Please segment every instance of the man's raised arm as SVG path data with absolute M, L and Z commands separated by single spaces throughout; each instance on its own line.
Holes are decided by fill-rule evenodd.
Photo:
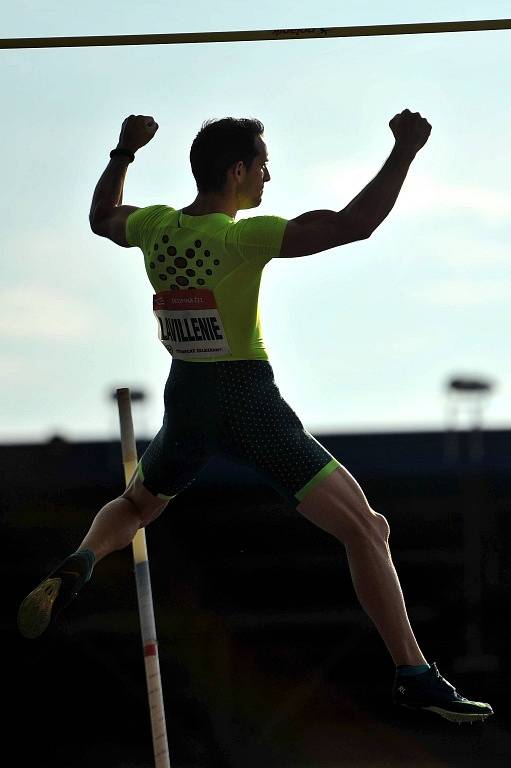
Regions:
M 326 250 L 351 242 L 368 238 L 390 213 L 397 199 L 413 159 L 429 138 L 432 126 L 418 113 L 412 113 L 406 109 L 391 120 L 389 124 L 395 138 L 395 144 L 387 160 L 378 174 L 345 208 L 337 213 L 333 211 L 309 212 L 289 221 L 284 235 L 280 257 L 294 257 L 308 255 Z
M 125 221 L 128 215 L 138 208 L 131 206 L 122 206 L 123 188 L 128 165 L 131 161 L 127 155 L 114 155 L 101 177 L 95 189 L 89 216 L 90 227 L 94 233 L 108 238 L 121 245 L 127 246 L 125 239 Z M 127 150 L 133 154 L 152 139 L 158 129 L 158 125 L 151 116 L 131 115 L 123 121 L 117 149 Z

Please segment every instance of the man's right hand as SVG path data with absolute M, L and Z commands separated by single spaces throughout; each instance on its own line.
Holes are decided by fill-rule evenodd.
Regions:
M 428 139 L 432 128 L 428 121 L 418 113 L 412 113 L 410 110 L 406 109 L 395 115 L 389 123 L 389 125 L 396 140 L 396 144 L 409 151 L 415 154 L 424 146 Z

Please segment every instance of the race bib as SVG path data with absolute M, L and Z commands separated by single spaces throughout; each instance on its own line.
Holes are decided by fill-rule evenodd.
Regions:
M 199 357 L 222 356 L 231 354 L 213 292 L 206 289 L 163 291 L 153 295 L 153 310 L 158 322 L 159 339 L 174 358 L 186 360 Z

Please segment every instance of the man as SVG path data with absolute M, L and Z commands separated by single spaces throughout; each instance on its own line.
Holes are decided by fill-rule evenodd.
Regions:
M 310 211 L 290 221 L 276 216 L 260 216 L 234 221 L 238 211 L 258 207 L 270 176 L 263 124 L 256 120 L 225 119 L 205 122 L 193 143 L 189 157 L 199 193 L 193 203 L 180 211 L 161 204 L 143 208 L 121 205 L 126 169 L 138 150 L 152 139 L 159 127 L 152 117 L 130 115 L 122 124 L 119 143 L 95 190 L 89 219 L 93 232 L 123 247 L 139 247 L 144 253 L 146 270 L 154 290 L 153 305 L 160 339 L 173 358 L 164 394 L 165 410 L 162 428 L 148 446 L 126 491 L 100 509 L 80 546 L 24 599 L 18 614 L 19 629 L 26 637 L 38 637 L 76 595 L 91 576 L 93 565 L 111 552 L 128 546 L 139 528 L 154 521 L 172 498 L 189 485 L 212 455 L 218 452 L 255 467 L 300 513 L 344 544 L 357 597 L 382 637 L 397 667 L 391 696 L 396 704 L 435 712 L 446 719 L 462 723 L 484 719 L 493 713 L 489 704 L 466 700 L 439 674 L 436 664 L 429 665 L 414 636 L 388 545 L 389 525 L 383 516 L 372 509 L 354 477 L 310 435 L 279 393 L 262 339 L 257 303 L 262 268 L 274 257 L 289 258 L 305 256 L 370 237 L 393 208 L 413 159 L 427 141 L 432 127 L 420 114 L 404 110 L 389 122 L 396 143 L 380 172 L 342 211 Z

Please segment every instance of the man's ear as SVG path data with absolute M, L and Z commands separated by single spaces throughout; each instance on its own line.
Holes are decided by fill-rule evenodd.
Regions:
M 235 174 L 238 178 L 242 177 L 245 172 L 246 175 L 246 169 L 245 165 L 243 161 L 240 161 L 236 164 L 235 169 Z

